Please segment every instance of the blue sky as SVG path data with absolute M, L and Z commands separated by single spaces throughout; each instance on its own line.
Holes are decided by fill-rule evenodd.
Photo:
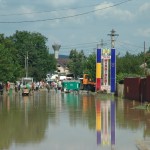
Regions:
M 17 30 L 21 31 L 38 32 L 48 38 L 48 42 L 47 45 L 50 49 L 50 53 L 53 53 L 52 44 L 56 43 L 61 45 L 60 54 L 69 54 L 71 49 L 83 50 L 85 54 L 89 55 L 96 50 L 97 44 L 99 44 L 102 38 L 105 44 L 104 48 L 110 48 L 110 36 L 107 36 L 113 28 L 119 36 L 116 37 L 115 46 L 118 54 L 124 55 L 127 51 L 133 54 L 136 54 L 144 51 L 144 40 L 146 45 L 146 51 L 150 46 L 150 0 L 106 0 L 108 1 L 100 0 L 35 0 L 0 0 L 0 32 L 7 36 L 13 35 Z

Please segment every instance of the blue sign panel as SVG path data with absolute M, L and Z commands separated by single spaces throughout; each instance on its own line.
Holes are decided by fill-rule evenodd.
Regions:
M 96 58 L 97 62 L 95 63 L 101 63 L 101 49 L 97 49 L 97 60 Z
M 111 79 L 110 77 L 111 85 L 111 92 L 115 92 L 116 90 L 116 60 L 115 49 L 111 49 Z

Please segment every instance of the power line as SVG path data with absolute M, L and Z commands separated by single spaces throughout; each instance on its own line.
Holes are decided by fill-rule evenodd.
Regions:
M 75 49 L 79 50 L 79 49 L 84 51 L 86 50 L 87 52 L 92 51 L 93 51 L 93 48 L 96 48 L 96 45 L 101 42 L 95 41 L 96 42 L 92 41 L 94 42 L 81 43 L 70 45 L 62 45 L 61 51 L 63 52 L 65 51 L 67 52 L 71 50 L 71 49 Z M 120 53 L 122 49 L 123 51 L 121 52 L 126 53 L 127 51 L 129 52 L 138 53 L 142 51 L 143 49 L 143 47 L 138 45 L 131 44 L 127 42 L 119 41 L 116 42 L 117 44 L 116 50 L 119 50 Z M 105 40 L 106 43 L 106 41 L 109 42 L 112 40 Z M 138 51 L 137 49 L 138 47 Z M 132 47 L 134 48 L 131 48 Z
M 143 49 L 143 46 L 135 45 L 127 42 L 117 41 L 118 43 L 123 44 L 134 47 L 138 48 Z
M 62 45 L 62 48 L 67 49 L 68 48 L 75 47 L 79 47 L 82 46 L 80 47 L 84 46 L 88 45 L 86 46 L 90 45 L 94 45 L 97 46 L 95 45 L 99 43 L 102 41 L 98 42 L 100 41 L 94 41 L 92 42 L 80 43 L 69 45 Z M 123 46 L 123 45 L 127 47 L 128 47 L 127 50 L 128 48 L 129 50 L 129 45 L 131 47 L 135 47 L 141 49 L 143 49 L 143 46 L 141 46 L 137 45 L 122 41 L 117 40 L 117 42 L 115 42 L 121 46 Z M 109 42 L 112 40 L 106 40 L 105 41 Z
M 86 43 L 82 43 L 70 45 L 66 45 L 62 46 L 63 48 L 70 47 L 78 46 L 87 45 L 100 43 L 98 41 L 96 42 L 92 42 Z
M 6 24 L 11 23 L 9 24 L 22 23 L 29 23 L 38 22 L 51 21 L 55 20 L 66 19 L 80 16 L 85 15 L 96 12 L 102 10 L 107 9 L 118 6 L 122 4 L 126 3 L 130 1 L 134 1 L 132 0 L 126 0 L 124 1 L 123 1 L 119 3 L 117 3 L 113 5 L 102 8 L 89 11 L 86 12 L 73 15 L 66 16 L 62 17 L 51 18 L 45 19 L 33 20 L 19 21 L 0 21 L 1 24 Z
M 24 13 L 20 13 L 6 14 L 1 14 L 0 16 L 18 16 L 32 14 L 38 14 L 47 13 L 59 11 L 72 10 L 80 9 L 83 8 L 87 8 L 97 6 L 100 4 L 95 4 L 93 5 L 89 5 L 78 7 L 66 8 L 58 9 L 43 11 L 39 11 Z
M 143 51 L 143 47 L 142 47 L 135 45 L 131 45 L 124 42 L 116 42 L 118 43 L 116 49 L 117 51 L 118 49 L 120 54 L 120 52 L 124 53 L 125 54 L 126 52 L 135 53 L 133 54 L 139 53 Z M 131 46 L 133 47 L 135 48 L 131 48 Z M 137 48 L 138 48 L 138 49 L 137 50 Z M 121 51 L 121 50 L 122 50 L 123 51 Z

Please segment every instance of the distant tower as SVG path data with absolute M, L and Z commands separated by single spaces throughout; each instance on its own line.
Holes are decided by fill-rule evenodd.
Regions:
M 54 50 L 54 54 L 56 59 L 58 59 L 59 54 L 59 50 L 61 46 L 62 45 L 57 44 L 53 44 L 52 46 Z

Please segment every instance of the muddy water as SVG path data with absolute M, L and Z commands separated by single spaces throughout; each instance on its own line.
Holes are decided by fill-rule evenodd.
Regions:
M 97 96 L 89 94 L 83 94 L 63 93 L 52 91 L 49 93 L 45 90 L 40 92 L 35 92 L 30 96 L 22 97 L 19 93 L 10 95 L 6 95 L 0 96 L 0 149 L 6 150 L 100 150 L 137 150 L 136 143 L 143 141 L 150 140 L 150 114 L 149 110 L 135 109 L 131 109 L 135 106 L 141 104 L 134 101 L 130 101 L 119 98 L 115 98 L 112 96 Z

